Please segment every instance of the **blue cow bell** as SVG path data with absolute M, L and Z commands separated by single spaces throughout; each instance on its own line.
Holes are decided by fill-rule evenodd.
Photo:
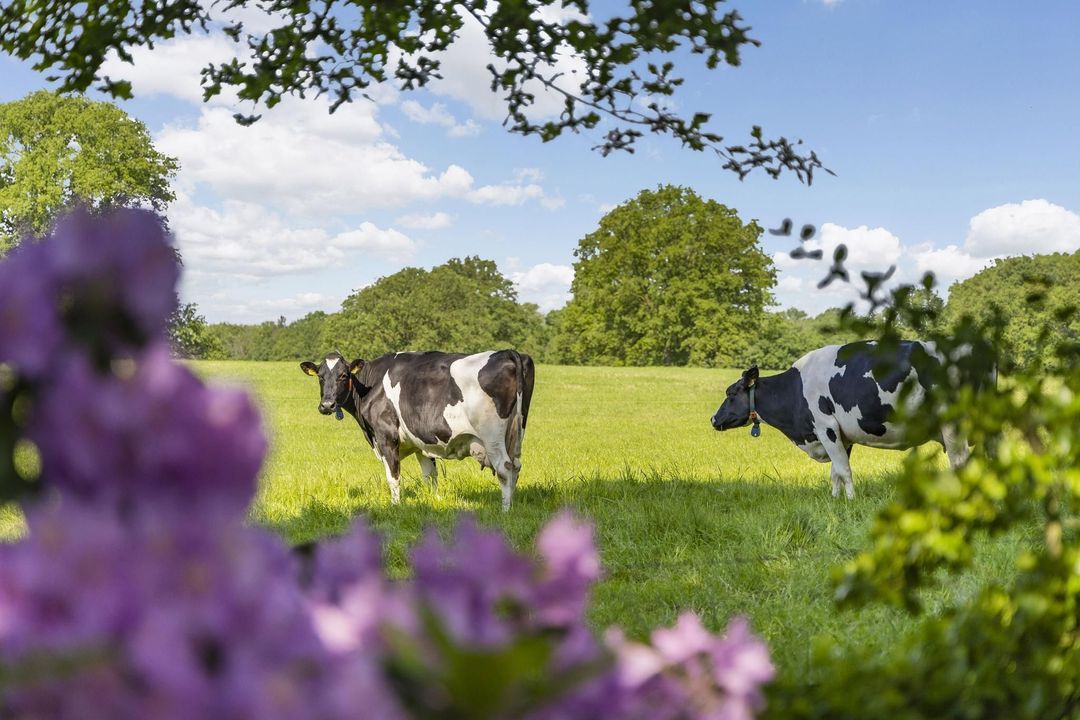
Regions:
M 335 412 L 335 416 L 338 421 L 339 421 L 343 420 L 344 416 L 343 410 L 339 407 L 338 407 Z

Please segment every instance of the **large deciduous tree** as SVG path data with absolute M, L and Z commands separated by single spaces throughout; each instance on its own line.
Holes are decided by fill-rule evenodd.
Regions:
M 996 260 L 992 266 L 951 287 L 946 315 L 954 326 L 965 315 L 981 323 L 987 323 L 995 313 L 1000 313 L 1005 323 L 1001 351 L 1002 360 L 1008 365 L 1017 365 L 1025 368 L 1040 365 L 1054 368 L 1059 364 L 1046 348 L 1070 339 L 1073 343 L 1080 341 L 1080 317 L 1063 313 L 1069 307 L 1080 307 L 1080 252 L 1014 257 Z
M 506 104 L 506 124 L 512 131 L 551 140 L 565 131 L 601 130 L 596 147 L 604 153 L 629 149 L 644 132 L 669 134 L 691 149 L 715 151 L 740 178 L 757 167 L 775 176 L 786 168 L 808 183 L 821 164 L 813 152 L 800 153 L 797 142 L 781 137 L 769 140 L 756 125 L 745 143 L 730 143 L 708 127 L 708 113 L 679 114 L 668 101 L 684 80 L 670 59 L 683 52 L 701 56 L 707 68 L 739 64 L 743 48 L 758 45 L 739 13 L 722 0 L 672 0 L 602 4 L 585 0 L 399 0 L 319 0 L 301 3 L 290 0 L 176 0 L 167 3 L 145 0 L 86 3 L 81 0 L 11 0 L 0 7 L 0 48 L 56 75 L 63 90 L 85 90 L 95 83 L 114 96 L 131 97 L 131 83 L 100 72 L 109 53 L 131 62 L 131 50 L 198 29 L 223 32 L 237 43 L 237 58 L 203 69 L 204 97 L 209 98 L 229 87 L 239 98 L 273 107 L 284 95 L 329 94 L 335 107 L 385 82 L 408 92 L 439 78 L 442 53 L 463 37 L 466 22 L 479 26 L 490 53 L 491 90 Z M 552 119 L 535 111 L 540 93 L 554 93 L 562 103 L 562 112 Z M 229 11 L 241 11 L 258 23 L 229 19 Z M 239 122 L 254 123 L 258 115 L 237 113 Z M 211 9 L 226 11 L 220 23 L 211 18 Z
M 385 277 L 351 295 L 343 302 L 341 311 L 327 318 L 323 327 L 323 338 L 327 349 L 336 348 L 348 354 L 370 357 L 393 351 L 451 348 L 458 351 L 471 352 L 510 346 L 529 351 L 542 346 L 543 321 L 535 305 L 518 303 L 513 284 L 499 272 L 494 262 L 476 257 L 450 260 L 430 270 L 409 267 Z
M 162 213 L 174 196 L 169 184 L 178 167 L 176 160 L 154 149 L 147 127 L 110 103 L 93 101 L 77 96 L 65 96 L 40 90 L 17 101 L 0 104 L 0 256 L 26 236 L 43 235 L 57 215 L 76 203 L 93 211 L 120 205 L 143 205 Z
M 682 187 L 662 186 L 655 190 L 647 190 L 603 216 L 597 229 L 579 241 L 572 298 L 559 319 L 564 348 L 572 361 L 603 364 L 736 365 L 754 359 L 753 339 L 758 336 L 765 307 L 770 303 L 776 274 L 771 261 L 757 243 L 762 230 L 755 222 L 744 224 L 734 210 Z

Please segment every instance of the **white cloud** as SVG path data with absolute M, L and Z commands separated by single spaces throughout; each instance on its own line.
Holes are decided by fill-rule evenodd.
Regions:
M 402 102 L 400 106 L 404 114 L 413 121 L 422 124 L 435 124 L 447 128 L 447 134 L 451 137 L 461 137 L 478 135 L 481 129 L 476 122 L 470 119 L 463 123 L 459 122 L 446 108 L 442 103 L 436 103 L 429 107 L 424 106 L 416 100 L 409 99 Z
M 429 89 L 436 94 L 457 99 L 467 103 L 474 113 L 486 119 L 501 121 L 506 117 L 506 105 L 502 92 L 492 92 L 489 64 L 500 70 L 506 65 L 492 54 L 488 40 L 480 23 L 470 15 L 459 10 L 463 16 L 463 25 L 455 42 L 445 52 L 433 54 L 433 58 L 439 60 L 442 78 L 429 84 Z M 585 61 L 568 51 L 558 56 L 555 63 L 545 74 L 551 77 L 559 76 L 558 84 L 565 89 L 576 92 L 585 79 Z M 556 116 L 564 109 L 564 97 L 535 81 L 526 85 L 526 91 L 534 95 L 535 100 L 528 110 L 528 115 L 535 120 Z M 540 15 L 551 22 L 565 22 L 571 19 L 588 20 L 575 9 L 559 5 L 547 6 Z
M 571 299 L 570 288 L 575 273 L 571 266 L 541 263 L 524 270 L 510 273 L 510 278 L 515 285 L 521 301 L 536 303 L 544 313 L 564 305 Z
M 535 167 L 515 168 L 514 175 L 515 179 L 520 182 L 539 182 L 543 180 L 544 175 L 541 169 Z
M 478 188 L 469 192 L 466 197 L 472 202 L 479 204 L 504 205 L 520 205 L 531 199 L 543 199 L 545 195 L 542 187 L 536 184 L 521 185 L 509 184 L 501 184 L 497 185 L 489 185 Z
M 451 216 L 442 211 L 431 214 L 416 213 L 402 216 L 396 219 L 397 224 L 410 229 L 431 230 L 440 229 L 448 227 L 452 224 L 452 220 Z
M 883 228 L 860 227 L 852 229 L 829 223 L 823 224 L 817 237 L 805 244 L 806 249 L 823 249 L 826 258 L 819 262 L 791 259 L 786 250 L 776 252 L 771 256 L 779 271 L 777 295 L 782 304 L 795 306 L 812 313 L 856 299 L 856 289 L 863 287 L 859 271 L 882 271 L 895 264 L 898 269 L 888 287 L 904 282 L 917 282 L 925 272 L 934 272 L 938 292 L 946 295 L 951 284 L 970 277 L 992 264 L 995 259 L 1018 255 L 1080 251 L 1080 215 L 1041 198 L 1002 205 L 982 211 L 970 219 L 968 232 L 963 245 L 951 244 L 941 247 L 928 243 L 905 245 L 894 234 Z M 848 247 L 848 259 L 845 264 L 851 275 L 854 286 L 836 280 L 825 290 L 817 290 L 816 284 L 826 273 L 834 249 L 841 241 Z
M 351 230 L 333 234 L 320 227 L 290 225 L 285 219 L 255 203 L 229 200 L 221 210 L 196 205 L 181 195 L 170 215 L 185 265 L 204 275 L 232 275 L 263 277 L 317 270 L 337 264 L 350 255 L 364 255 L 395 262 L 403 262 L 413 257 L 416 251 L 415 242 L 394 229 L 380 229 L 368 221 Z
M 901 252 L 901 245 L 899 239 L 886 229 L 879 227 L 872 229 L 865 225 L 851 229 L 831 223 L 823 223 L 815 238 L 804 244 L 807 249 L 823 249 L 825 262 L 830 262 L 837 247 L 841 244 L 845 244 L 848 252 L 846 263 L 850 269 L 875 271 L 884 270 L 899 260 Z
M 898 237 L 883 227 L 871 228 L 865 225 L 854 228 L 848 228 L 832 223 L 824 223 L 812 239 L 802 245 L 807 251 L 822 250 L 824 259 L 817 261 L 791 258 L 788 250 L 774 252 L 772 258 L 778 270 L 777 298 L 783 306 L 794 306 L 813 315 L 829 307 L 840 306 L 858 300 L 858 291 L 865 288 L 859 272 L 884 272 L 892 265 L 900 265 L 900 270 L 886 286 L 891 287 L 901 282 L 904 275 L 902 261 L 904 250 Z M 837 280 L 821 290 L 816 284 L 827 275 L 836 248 L 843 243 L 847 249 L 847 258 L 844 263 L 853 283 L 847 283 Z M 790 248 L 798 244 L 798 239 L 790 242 Z
M 967 236 L 964 243 L 964 251 L 971 256 L 987 258 L 1001 255 L 1034 254 L 1058 252 L 1071 252 L 1080 248 L 1080 215 L 1044 199 L 1033 199 L 999 206 L 985 210 L 971 219 Z
M 320 216 L 330 213 L 402 206 L 413 202 L 466 194 L 474 181 L 465 169 L 453 164 L 438 174 L 419 161 L 404 156 L 394 145 L 381 139 L 382 130 L 375 118 L 376 105 L 366 102 L 343 105 L 333 116 L 327 113 L 327 101 L 311 99 L 286 99 L 251 127 L 239 126 L 226 108 L 203 107 L 196 126 L 167 126 L 157 135 L 157 147 L 181 160 L 180 185 L 189 190 L 205 184 L 221 197 L 267 204 L 290 212 Z
M 204 36 L 186 36 L 157 44 L 153 50 L 145 47 L 131 48 L 132 64 L 125 63 L 114 54 L 110 54 L 102 66 L 102 73 L 115 80 L 124 79 L 131 82 L 135 96 L 167 95 L 195 103 L 201 103 L 203 95 L 200 72 L 207 65 L 227 62 L 236 56 L 236 45 L 221 35 L 216 34 Z
M 343 298 L 334 298 L 320 293 L 306 292 L 287 297 L 237 302 L 227 293 L 219 293 L 212 296 L 217 312 L 227 318 L 229 322 L 256 323 L 268 320 L 275 320 L 280 316 L 285 316 L 287 320 L 292 321 L 317 310 L 334 313 L 339 307 Z
M 956 245 L 949 245 L 944 248 L 936 248 L 929 244 L 921 244 L 910 249 L 909 256 L 915 261 L 915 268 L 919 277 L 928 272 L 934 273 L 939 291 L 947 290 L 952 283 L 970 277 L 991 264 L 992 258 L 977 258 L 970 255 Z
M 536 9 L 535 14 L 541 20 L 548 23 L 554 23 L 565 24 L 570 21 L 586 22 L 590 20 L 589 15 L 583 13 L 576 7 L 571 6 L 569 7 L 560 2 L 556 2 Z

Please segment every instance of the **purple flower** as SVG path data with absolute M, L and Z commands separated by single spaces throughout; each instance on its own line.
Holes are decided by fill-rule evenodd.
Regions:
M 146 340 L 162 337 L 169 316 L 175 308 L 174 288 L 179 277 L 178 263 L 160 219 L 148 210 L 120 209 L 98 217 L 78 210 L 61 219 L 43 244 L 49 249 L 50 268 L 78 307 L 72 308 L 83 321 L 97 321 L 96 333 L 112 331 L 116 336 L 108 339 L 122 347 L 139 337 Z M 131 329 L 123 326 L 129 321 L 134 325 Z M 132 329 L 136 337 L 127 336 Z
M 720 637 L 709 633 L 693 613 L 683 613 L 673 627 L 653 631 L 651 646 L 626 641 L 619 630 L 608 630 L 607 643 L 618 659 L 616 671 L 617 685 L 625 707 L 624 718 L 691 718 L 703 720 L 749 720 L 765 703 L 760 687 L 771 680 L 775 672 L 764 643 L 750 633 L 745 620 L 738 618 L 732 621 L 726 634 Z
M 414 588 L 419 602 L 435 611 L 453 638 L 462 645 L 492 646 L 506 643 L 519 628 L 528 627 L 531 610 L 530 602 L 534 581 L 534 567 L 530 561 L 512 551 L 501 533 L 479 529 L 472 517 L 467 516 L 458 522 L 453 545 L 443 545 L 434 529 L 429 530 L 411 553 L 414 576 Z
M 48 270 L 47 250 L 42 244 L 29 243 L 18 248 L 0 262 L 0 363 L 11 364 L 24 378 L 40 377 L 54 360 L 63 340 L 63 334 L 57 313 L 57 287 L 54 277 Z
M 122 375 L 100 375 L 79 356 L 60 363 L 52 383 L 42 387 L 28 433 L 41 452 L 44 479 L 51 485 L 85 499 L 99 499 L 122 506 L 159 495 L 181 505 L 206 504 L 226 505 L 239 514 L 251 499 L 266 446 L 256 410 L 242 392 L 207 388 L 183 366 L 170 360 L 165 346 L 156 346 L 138 358 L 136 366 Z
M 110 516 L 101 513 L 71 512 L 65 508 L 37 507 L 26 511 L 31 537 L 15 545 L 0 544 L 0 652 L 7 656 L 31 651 L 46 653 L 78 647 L 92 647 L 104 644 L 110 636 L 123 630 L 128 623 L 133 599 L 125 593 L 130 587 L 130 566 L 118 562 L 111 554 L 123 546 L 124 532 Z
M 38 242 L 27 242 L 0 262 L 0 363 L 12 363 L 23 378 L 36 379 L 56 370 L 55 364 L 65 340 L 92 350 L 96 361 L 116 352 L 129 353 L 152 340 L 163 338 L 166 323 L 176 304 L 174 289 L 179 275 L 178 263 L 159 219 L 148 211 L 124 209 L 99 217 L 77 210 L 59 221 L 48 236 Z
M 541 531 L 537 539 L 537 549 L 543 562 L 543 575 L 534 595 L 540 623 L 555 625 L 567 625 L 578 621 L 583 617 L 588 599 L 588 591 L 599 578 L 601 570 L 599 555 L 595 546 L 591 524 L 576 519 L 568 512 L 564 511 L 552 518 Z
M 338 653 L 357 652 L 368 655 L 381 647 L 380 628 L 387 623 L 399 628 L 415 629 L 412 603 L 408 600 L 407 587 L 393 585 L 386 579 L 381 563 L 379 538 L 368 529 L 365 523 L 357 521 L 347 535 L 319 545 L 315 558 L 313 574 L 308 594 L 315 629 L 324 644 L 332 651 Z
M 313 628 L 306 602 L 296 583 L 296 566 L 277 538 L 222 517 L 207 517 L 194 524 L 189 513 L 164 508 L 144 509 L 124 526 L 113 522 L 98 507 L 67 502 L 29 512 L 29 538 L 0 550 L 0 657 L 10 666 L 37 662 L 35 677 L 0 698 L 0 716 L 43 713 L 51 717 L 88 717 L 103 707 L 102 718 L 343 718 L 335 699 L 345 666 L 325 650 Z

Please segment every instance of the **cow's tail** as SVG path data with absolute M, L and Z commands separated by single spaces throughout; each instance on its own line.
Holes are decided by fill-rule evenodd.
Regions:
M 520 459 L 524 433 L 526 427 L 533 388 L 535 371 L 532 359 L 529 355 L 511 350 L 510 354 L 515 366 L 516 376 L 516 400 L 506 432 L 506 444 L 507 452 L 516 468 L 520 468 Z

